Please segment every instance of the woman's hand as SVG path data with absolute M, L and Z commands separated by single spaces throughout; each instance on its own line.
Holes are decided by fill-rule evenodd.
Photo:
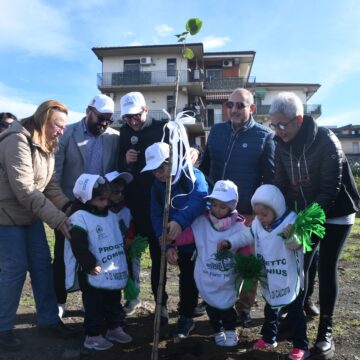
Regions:
M 231 247 L 231 243 L 227 240 L 222 240 L 217 244 L 217 248 L 218 250 L 223 249 L 230 249 Z
M 70 239 L 71 239 L 71 236 L 69 231 L 71 226 L 71 223 L 69 219 L 67 217 L 57 228 L 57 230 L 61 232 L 64 236 L 65 238 Z

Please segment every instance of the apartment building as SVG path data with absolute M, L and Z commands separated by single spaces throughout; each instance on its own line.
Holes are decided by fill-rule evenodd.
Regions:
M 183 59 L 182 54 L 183 44 L 115 47 L 96 47 L 92 49 L 102 64 L 102 71 L 98 75 L 97 84 L 100 91 L 107 94 L 113 98 L 115 103 L 115 112 L 114 117 L 117 125 L 121 126 L 120 111 L 120 98 L 129 91 L 139 91 L 143 93 L 150 110 L 150 116 L 156 119 L 167 119 L 163 109 L 173 114 L 176 108 L 176 113 L 185 109 L 193 109 L 196 115 L 196 124 L 187 126 L 191 142 L 203 146 L 207 135 L 212 125 L 222 121 L 227 117 L 225 103 L 233 89 L 240 87 L 248 88 L 254 94 L 257 107 L 256 120 L 266 124 L 268 120 L 267 114 L 272 100 L 279 91 L 293 91 L 298 94 L 304 103 L 305 113 L 310 114 L 316 118 L 321 115 L 321 105 L 308 105 L 309 98 L 320 88 L 319 84 L 256 83 L 256 78 L 251 72 L 255 57 L 255 51 L 205 52 L 202 43 L 185 44 L 194 52 L 194 58 L 190 60 Z M 177 70 L 179 74 L 179 86 L 177 92 L 175 88 Z

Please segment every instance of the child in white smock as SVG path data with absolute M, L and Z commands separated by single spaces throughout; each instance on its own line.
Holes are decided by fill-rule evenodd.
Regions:
M 113 346 L 112 342 L 123 343 L 131 342 L 132 338 L 124 332 L 121 326 L 123 319 L 123 312 L 121 306 L 121 289 L 125 287 L 128 279 L 127 263 L 124 250 L 124 244 L 117 216 L 108 210 L 110 193 L 110 186 L 100 175 L 83 174 L 77 179 L 73 191 L 76 199 L 73 206 L 76 210 L 70 217 L 72 227 L 70 231 L 71 239 L 65 241 L 64 255 L 66 274 L 66 289 L 70 291 L 79 285 L 81 291 L 85 311 L 84 326 L 86 336 L 84 347 L 96 350 L 106 350 Z
M 230 238 L 237 233 L 245 231 L 244 218 L 237 213 L 236 208 L 238 197 L 237 186 L 230 180 L 219 180 L 215 185 L 211 194 L 207 197 L 211 204 L 210 209 L 203 215 L 197 218 L 190 227 L 186 229 L 175 241 L 174 245 L 181 251 L 181 247 L 195 242 L 197 253 L 194 275 L 195 281 L 201 296 L 207 305 L 206 310 L 215 333 L 215 343 L 219 346 L 236 346 L 238 342 L 238 336 L 236 332 L 236 322 L 237 316 L 234 306 L 236 299 L 234 260 L 234 255 L 239 246 L 245 246 L 252 242 L 252 239 L 238 239 L 235 235 L 234 239 L 226 242 L 232 247 L 227 259 L 217 259 L 218 247 L 222 240 Z M 167 258 L 170 264 L 177 264 L 177 249 L 173 247 L 167 250 Z

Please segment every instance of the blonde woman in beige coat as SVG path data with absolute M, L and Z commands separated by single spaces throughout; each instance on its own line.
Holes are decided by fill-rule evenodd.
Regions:
M 19 123 L 14 122 L 8 130 L 0 134 L 0 348 L 7 350 L 17 350 L 21 348 L 21 342 L 14 334 L 12 330 L 21 294 L 27 271 L 29 271 L 37 310 L 37 321 L 39 329 L 63 337 L 73 336 L 73 331 L 67 328 L 59 318 L 53 283 L 51 261 L 49 249 L 45 234 L 43 222 L 47 223 L 50 227 L 58 229 L 67 237 L 69 224 L 67 217 L 60 209 L 64 209 L 69 202 L 54 179 L 54 152 L 67 122 L 67 109 L 61 102 L 50 100 L 41 104 L 33 115 L 23 120 Z

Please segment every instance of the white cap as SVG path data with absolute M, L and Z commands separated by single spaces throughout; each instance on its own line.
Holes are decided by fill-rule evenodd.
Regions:
M 74 196 L 84 204 L 88 201 L 92 199 L 92 195 L 93 189 L 98 187 L 100 185 L 98 184 L 103 184 L 105 183 L 105 179 L 99 175 L 94 175 L 85 173 L 81 175 L 80 175 L 78 179 L 76 181 L 73 191 Z
M 147 148 L 145 152 L 146 166 L 140 171 L 143 172 L 157 169 L 165 160 L 169 158 L 170 150 L 169 146 L 167 143 L 161 142 L 157 142 L 159 143 L 155 143 Z
M 121 109 L 121 117 L 122 117 L 129 114 L 137 114 L 143 111 L 143 110 L 146 105 L 145 99 L 143 95 L 139 92 L 131 92 L 124 95 L 121 99 L 120 103 Z
M 106 95 L 102 94 L 98 95 L 97 95 L 90 101 L 89 106 L 95 108 L 98 112 L 103 113 L 114 113 L 114 103 L 112 99 Z
M 133 179 L 133 175 L 131 173 L 127 172 L 123 172 L 113 171 L 114 172 L 107 173 L 105 176 L 105 178 L 109 181 L 107 182 L 111 182 L 118 178 L 120 178 L 124 180 L 126 184 L 130 183 Z
M 270 184 L 266 184 L 260 186 L 255 192 L 251 199 L 251 205 L 253 206 L 256 204 L 262 204 L 267 206 L 272 209 L 275 213 L 277 219 L 281 217 L 286 211 L 286 206 L 285 199 L 281 191 L 275 186 Z
M 216 199 L 223 202 L 238 201 L 238 192 L 237 187 L 232 181 L 228 180 L 220 180 L 215 183 L 213 190 L 211 194 L 205 197 L 205 198 L 209 198 Z

